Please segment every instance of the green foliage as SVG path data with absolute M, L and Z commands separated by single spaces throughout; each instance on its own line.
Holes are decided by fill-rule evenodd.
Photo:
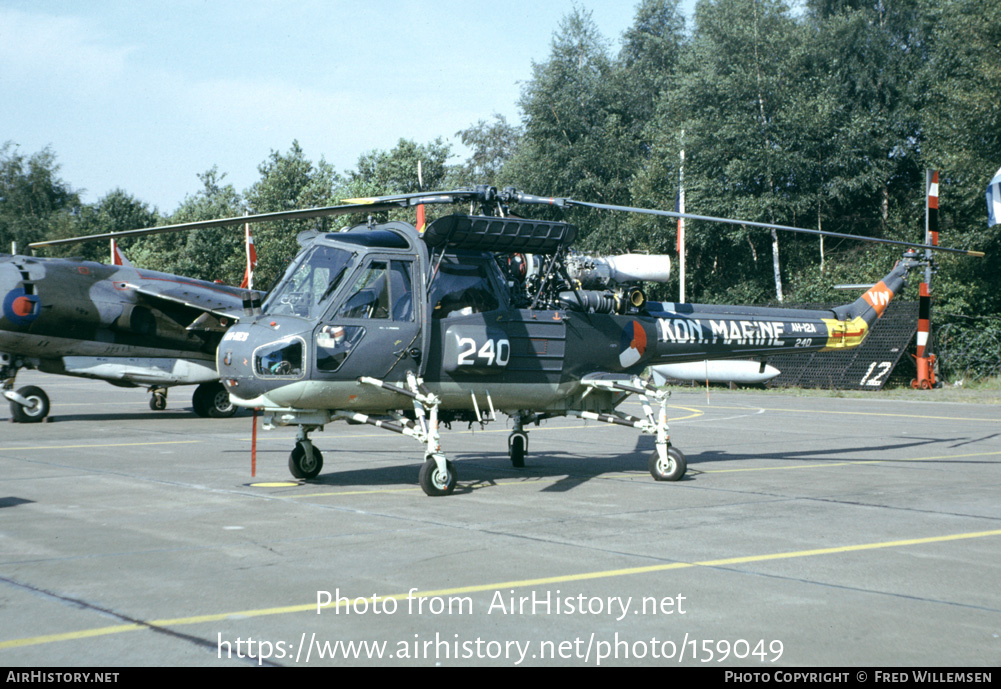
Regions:
M 235 225 L 227 227 L 206 229 L 176 234 L 161 234 L 138 238 L 134 247 L 125 250 L 126 255 L 138 266 L 204 280 L 219 280 L 228 284 L 240 284 L 245 268 L 242 227 Z M 187 196 L 177 209 L 166 220 L 166 224 L 177 224 L 217 218 L 236 217 L 244 213 L 242 198 L 232 185 L 222 183 L 226 175 L 214 167 L 198 176 L 203 186 L 196 194 Z M 132 227 L 143 227 L 148 225 L 136 224 Z
M 954 318 L 936 328 L 934 335 L 939 368 L 944 380 L 982 380 L 1001 376 L 1001 318 Z
M 275 151 L 258 167 L 262 177 L 244 193 L 250 213 L 265 213 L 333 204 L 341 179 L 331 166 L 322 159 L 316 165 L 308 159 L 296 140 L 285 155 Z M 331 231 L 331 220 L 324 219 L 308 221 L 288 221 L 268 223 L 255 226 L 253 230 L 258 260 L 255 288 L 266 289 L 282 274 L 286 265 L 298 252 L 297 233 L 307 229 Z
M 920 113 L 924 152 L 929 166 L 940 170 L 940 224 L 942 244 L 957 244 L 987 252 L 988 259 L 958 261 L 943 267 L 940 279 L 954 293 L 963 292 L 964 313 L 1001 313 L 1001 277 L 995 263 L 1001 256 L 1001 234 L 998 227 L 987 228 L 984 195 L 988 182 L 1001 164 L 1001 75 L 1001 7 L 998 3 L 961 0 L 939 3 L 926 0 L 921 3 L 928 25 L 928 58 L 919 77 L 927 99 Z
M 481 120 L 475 125 L 456 133 L 463 145 L 471 148 L 472 152 L 466 162 L 455 167 L 450 174 L 455 187 L 473 187 L 480 184 L 485 184 L 500 187 L 505 186 L 500 174 L 504 165 L 516 149 L 522 134 L 518 127 L 510 125 L 502 115 L 495 115 L 492 123 Z
M 576 10 L 565 18 L 553 38 L 550 57 L 546 62 L 533 64 L 533 77 L 524 87 L 520 101 L 524 116 L 524 134 L 514 154 L 505 167 L 503 178 L 516 181 L 518 187 L 535 194 L 569 196 L 607 203 L 623 203 L 629 199 L 628 182 L 639 161 L 639 148 L 631 127 L 620 106 L 623 94 L 615 88 L 620 82 L 613 79 L 615 65 L 605 40 L 598 31 L 589 14 Z M 608 245 L 624 221 L 621 216 L 587 211 L 573 211 L 568 217 L 584 232 L 585 244 L 597 248 Z
M 49 238 L 55 238 L 116 232 L 156 226 L 161 220 L 156 210 L 120 189 L 115 189 L 99 200 L 96 204 L 84 205 L 80 210 L 75 223 L 49 235 Z M 48 248 L 47 254 L 57 256 L 71 256 L 106 263 L 111 263 L 110 242 L 84 242 L 79 244 L 64 245 Z M 130 251 L 135 244 L 127 240 L 118 245 L 131 262 L 136 256 L 136 252 Z
M 80 205 L 78 194 L 64 181 L 58 177 L 59 168 L 54 153 L 48 148 L 26 157 L 14 143 L 8 141 L 0 147 L 0 252 L 9 252 L 14 241 L 19 252 L 26 252 L 28 243 L 56 236 L 70 236 Z
M 346 181 L 338 193 L 339 198 L 359 198 L 397 194 L 405 194 L 449 188 L 454 186 L 448 161 L 451 156 L 450 146 L 439 138 L 427 144 L 418 144 L 411 140 L 401 139 L 391 151 L 371 151 L 359 157 L 356 169 L 348 172 Z M 412 209 L 403 209 L 375 214 L 378 221 L 399 220 L 414 223 L 416 211 Z M 368 215 L 363 212 L 356 215 L 344 216 L 338 220 L 342 226 L 366 222 Z M 453 209 L 426 207 L 426 219 L 429 223 L 436 213 L 449 212 Z M 418 174 L 418 162 L 421 170 L 420 180 Z

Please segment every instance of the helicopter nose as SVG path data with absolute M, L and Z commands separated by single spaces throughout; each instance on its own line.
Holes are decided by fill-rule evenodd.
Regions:
M 247 345 L 251 330 L 248 324 L 236 324 L 227 331 L 220 342 L 217 352 L 217 369 L 224 385 L 231 395 L 243 399 L 250 399 L 256 395 L 250 391 L 250 383 L 253 379 L 252 347 Z
M 259 401 L 262 395 L 303 379 L 306 373 L 306 356 L 308 332 L 300 332 L 302 325 L 298 320 L 270 319 L 266 317 L 259 321 L 234 325 L 225 334 L 217 350 L 217 367 L 221 380 L 235 402 L 239 404 L 241 400 L 248 403 Z

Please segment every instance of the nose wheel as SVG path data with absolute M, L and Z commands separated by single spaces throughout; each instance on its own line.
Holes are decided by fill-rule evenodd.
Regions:
M 419 478 L 419 483 L 423 491 L 429 496 L 443 496 L 453 494 L 456 484 L 457 476 L 452 462 L 440 457 L 436 459 L 432 456 L 427 458 L 420 471 Z
M 298 442 L 289 457 L 289 469 L 293 476 L 299 479 L 314 479 L 320 472 L 323 465 L 322 454 L 309 440 Z
M 152 387 L 154 388 L 150 388 L 151 396 L 149 402 L 150 409 L 156 411 L 161 411 L 165 409 L 167 405 L 167 388 Z

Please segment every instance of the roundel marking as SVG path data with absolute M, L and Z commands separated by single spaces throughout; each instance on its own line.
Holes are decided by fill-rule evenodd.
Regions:
M 627 368 L 638 362 L 642 357 L 647 347 L 647 333 L 640 322 L 633 320 L 624 327 L 620 341 L 620 363 L 623 367 Z
M 27 325 L 36 319 L 40 313 L 38 295 L 27 294 L 21 286 L 8 292 L 4 297 L 2 305 L 2 313 L 5 318 L 16 325 Z

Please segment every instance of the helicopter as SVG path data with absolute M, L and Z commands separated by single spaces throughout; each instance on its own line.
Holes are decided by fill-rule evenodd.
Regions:
M 14 390 L 17 372 L 24 367 L 56 374 L 101 379 L 120 387 L 147 386 L 151 394 L 149 408 L 162 411 L 166 406 L 168 386 L 197 384 L 192 400 L 195 413 L 204 417 L 228 417 L 237 411 L 219 380 L 213 360 L 217 344 L 227 327 L 244 315 L 244 298 L 259 299 L 262 293 L 184 277 L 135 268 L 129 264 L 113 265 L 81 260 L 0 254 L 0 392 L 9 400 L 12 421 L 30 423 L 46 420 L 51 408 L 47 393 L 35 385 Z
M 304 231 L 299 234 L 300 251 L 264 300 L 260 313 L 231 326 L 219 340 L 215 366 L 234 405 L 263 410 L 264 427 L 297 426 L 296 442 L 288 460 L 291 474 L 301 480 L 316 478 L 323 466 L 323 455 L 308 436 L 335 420 L 363 423 L 414 438 L 422 447 L 424 459 L 417 482 L 429 497 L 454 493 L 457 471 L 441 449 L 440 425 L 458 421 L 483 423 L 504 412 L 512 421 L 507 453 L 514 467 L 523 467 L 528 450 L 528 426 L 549 418 L 570 416 L 632 428 L 655 439 L 647 467 L 656 481 L 678 481 L 687 471 L 686 455 L 671 443 L 667 410 L 669 391 L 640 377 L 647 366 L 711 360 L 759 358 L 779 353 L 830 350 L 857 346 L 920 261 L 914 249 L 925 245 L 769 224 L 530 195 L 512 188 L 477 187 L 473 189 L 350 199 L 337 206 L 247 216 L 90 237 L 118 237 L 238 223 L 369 213 L 369 221 L 337 232 Z M 513 204 L 592 208 L 758 226 L 901 245 L 908 248 L 893 269 L 856 301 L 827 311 L 647 301 L 640 282 L 658 274 L 657 257 L 588 257 L 572 249 L 578 228 L 567 222 L 525 219 L 510 212 Z M 372 214 L 397 208 L 468 202 L 471 212 L 442 215 L 421 231 L 406 221 L 374 222 Z M 644 415 L 634 416 L 617 409 L 629 397 L 639 398 Z M 981 253 L 935 246 L 935 250 L 975 255 Z

